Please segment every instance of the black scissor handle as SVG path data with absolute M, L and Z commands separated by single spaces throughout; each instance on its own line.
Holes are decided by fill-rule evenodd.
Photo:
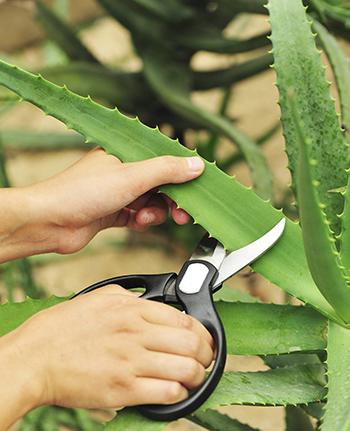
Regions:
M 145 292 L 142 294 L 142 298 L 158 301 L 163 301 L 164 295 L 164 290 L 167 285 L 177 278 L 177 273 L 166 273 L 164 274 L 156 274 L 134 275 L 119 276 L 106 279 L 93 284 L 76 293 L 71 299 L 72 299 L 80 295 L 88 293 L 100 288 L 113 284 L 119 285 L 126 289 L 145 288 Z
M 224 330 L 220 319 L 215 309 L 212 294 L 212 286 L 217 276 L 217 270 L 214 266 L 207 262 L 201 261 L 187 261 L 180 272 L 176 284 L 176 291 L 177 297 L 187 314 L 196 318 L 206 327 L 213 337 L 216 347 L 217 352 L 215 362 L 211 372 L 205 381 L 199 388 L 192 392 L 188 398 L 180 402 L 169 405 L 144 405 L 138 407 L 139 411 L 144 415 L 152 419 L 166 421 L 175 420 L 191 413 L 202 405 L 215 389 L 223 373 L 226 360 L 226 340 Z M 189 266 L 198 263 L 206 266 L 208 270 L 207 275 L 199 290 L 193 293 L 187 293 L 182 290 L 181 281 Z

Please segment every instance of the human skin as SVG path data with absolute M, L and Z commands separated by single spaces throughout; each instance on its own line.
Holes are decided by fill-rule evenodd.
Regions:
M 2 382 L 0 386 L 0 430 L 5 430 L 26 413 L 37 406 L 53 404 L 67 407 L 108 408 L 149 403 L 173 403 L 186 398 L 188 390 L 198 386 L 204 379 L 204 371 L 213 359 L 212 338 L 204 327 L 196 320 L 167 305 L 144 300 L 118 286 L 108 286 L 99 290 L 52 307 L 37 314 L 13 331 L 0 338 L 0 368 L 2 372 Z M 180 183 L 196 178 L 203 170 L 203 162 L 197 159 L 165 157 L 124 165 L 115 157 L 107 155 L 100 149 L 96 149 L 62 173 L 40 183 L 24 188 L 0 189 L 0 261 L 4 262 L 18 257 L 45 252 L 71 253 L 84 247 L 99 231 L 110 227 L 127 226 L 141 231 L 153 224 L 160 224 L 165 220 L 170 209 L 173 219 L 180 224 L 187 223 L 189 216 L 154 191 L 159 185 L 167 183 Z

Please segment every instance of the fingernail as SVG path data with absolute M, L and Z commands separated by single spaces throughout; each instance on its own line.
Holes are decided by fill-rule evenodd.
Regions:
M 143 222 L 146 224 L 151 224 L 155 221 L 155 217 L 156 218 L 154 214 L 150 212 L 148 212 L 143 215 Z
M 199 157 L 188 157 L 187 159 L 188 165 L 191 171 L 195 172 L 199 172 L 203 170 L 204 166 L 204 161 Z

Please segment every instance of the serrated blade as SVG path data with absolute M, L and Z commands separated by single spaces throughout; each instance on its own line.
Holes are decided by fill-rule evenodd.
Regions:
M 284 218 L 279 222 L 269 231 L 260 238 L 244 247 L 234 251 L 227 255 L 223 261 L 219 271 L 219 275 L 214 287 L 214 289 L 220 285 L 226 280 L 248 265 L 252 263 L 256 260 L 272 247 L 278 240 L 281 236 L 284 230 L 286 221 Z

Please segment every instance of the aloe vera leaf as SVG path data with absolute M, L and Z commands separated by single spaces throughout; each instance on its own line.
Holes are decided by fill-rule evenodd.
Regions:
M 157 0 L 132 0 L 132 2 L 138 5 L 147 12 L 167 22 L 172 23 L 177 23 L 188 19 L 193 16 L 194 11 L 188 6 L 183 3 L 176 0 L 168 0 L 165 2 L 160 2 Z
M 219 168 L 225 171 L 235 164 L 244 160 L 243 154 L 238 151 L 233 154 L 222 160 L 217 160 L 217 164 Z M 255 139 L 256 145 L 263 145 L 269 141 L 281 128 L 280 122 L 278 122 L 268 129 Z
M 349 60 L 334 36 L 330 33 L 328 31 L 323 25 L 316 21 L 313 21 L 313 29 L 317 32 L 318 38 L 326 54 L 331 66 L 336 81 L 340 104 L 342 124 L 345 130 L 345 136 L 348 144 L 350 144 L 350 73 Z
M 137 161 L 161 155 L 190 156 L 194 153 L 155 130 L 143 125 L 139 121 L 122 115 L 116 110 L 109 109 L 48 82 L 42 78 L 0 61 L 0 85 L 5 85 L 27 100 L 39 107 L 48 114 L 54 116 L 71 128 L 82 134 L 91 142 L 96 142 L 108 152 L 127 162 Z M 213 164 L 206 162 L 206 169 L 201 177 L 187 184 L 162 186 L 162 191 L 171 197 L 181 207 L 190 213 L 194 219 L 224 244 L 227 249 L 232 250 L 247 244 L 263 234 L 281 218 L 281 212 L 262 200 L 255 194 L 221 171 Z M 328 317 L 342 323 L 332 308 L 319 292 L 310 276 L 303 248 L 300 229 L 295 223 L 288 221 L 282 237 L 274 247 L 253 265 L 254 270 L 282 288 L 289 293 L 310 304 Z
M 225 372 L 218 386 L 215 391 L 207 401 L 194 414 L 221 406 L 237 404 L 252 405 L 291 405 L 303 404 L 324 399 L 326 394 L 324 372 L 324 367 L 321 365 L 304 365 L 302 366 L 288 367 L 260 372 Z M 116 431 L 128 429 L 128 431 L 139 430 L 163 430 L 167 423 L 163 422 L 159 423 L 148 420 L 140 415 L 133 409 L 127 409 L 118 414 L 117 417 L 107 424 L 106 430 L 111 431 Z
M 204 412 L 197 412 L 187 418 L 192 422 L 210 431 L 258 431 L 257 429 L 253 428 L 246 424 L 244 424 L 235 419 L 230 417 L 227 415 L 214 410 L 208 410 Z
M 323 400 L 326 395 L 324 369 L 323 365 L 302 365 L 300 366 L 286 367 L 260 372 L 225 372 L 216 390 L 206 402 L 200 407 L 199 411 L 204 411 L 210 408 L 215 408 L 220 406 L 236 404 L 255 405 L 289 405 L 306 404 L 310 402 Z
M 317 192 L 319 184 L 314 171 L 314 165 L 315 161 L 310 156 L 310 149 L 312 146 L 312 139 L 306 133 L 304 126 L 299 117 L 294 104 L 294 97 L 286 96 L 290 99 L 289 103 L 292 108 L 292 116 L 296 133 L 297 143 L 299 147 L 299 161 L 296 171 L 296 177 L 299 211 L 305 250 L 311 274 L 318 288 L 342 319 L 346 322 L 350 322 L 350 288 L 347 277 L 338 252 L 335 245 L 335 241 L 329 227 L 329 223 L 325 214 Z
M 225 285 L 215 293 L 214 298 L 215 301 L 230 302 L 256 303 L 261 301 L 259 301 L 259 299 L 253 296 L 246 292 L 233 288 L 232 288 Z
M 318 37 L 326 53 L 332 67 L 335 78 L 337 83 L 337 87 L 340 101 L 342 117 L 342 123 L 345 130 L 345 137 L 349 146 L 350 142 L 350 69 L 348 59 L 336 40 L 321 24 L 315 21 L 313 27 L 318 34 Z M 341 258 L 343 264 L 346 268 L 350 268 L 350 210 L 349 193 L 343 193 L 345 199 L 344 210 L 341 217 L 342 223 L 342 229 L 340 238 L 341 242 L 340 246 Z M 349 182 L 347 187 L 349 189 Z
M 227 349 L 229 354 L 248 355 L 258 355 L 279 354 L 304 351 L 309 352 L 324 350 L 326 346 L 326 319 L 309 307 L 297 307 L 289 305 L 283 305 L 231 302 L 217 301 L 215 305 L 226 329 Z
M 127 112 L 135 112 L 135 109 L 148 105 L 153 96 L 151 91 L 147 87 L 145 81 L 140 73 L 127 73 L 107 68 L 97 64 L 92 64 L 81 62 L 74 62 L 69 64 L 49 67 L 40 70 L 40 74 L 47 79 L 59 85 L 66 84 L 73 91 L 83 96 L 90 96 L 110 103 L 119 107 Z
M 161 431 L 165 429 L 170 422 L 158 421 L 152 420 L 147 418 L 142 415 L 134 408 L 128 408 L 118 412 L 116 417 L 111 421 L 107 423 L 104 429 L 107 431 L 141 431 Z
M 253 182 L 257 194 L 266 199 L 271 196 L 271 176 L 265 159 L 263 154 L 253 141 L 247 135 L 237 128 L 227 119 L 198 107 L 191 102 L 189 90 L 190 82 L 186 82 L 187 68 L 176 62 L 164 52 L 157 51 L 157 56 L 146 48 L 141 48 L 141 55 L 143 59 L 144 67 L 144 71 L 146 78 L 153 89 L 169 108 L 181 115 L 211 130 L 211 131 L 225 136 L 238 145 L 246 160 L 250 168 Z
M 328 331 L 327 360 L 328 391 L 327 396 L 327 402 L 324 409 L 324 415 L 321 427 L 321 431 L 346 431 L 350 430 L 350 412 L 349 408 L 350 384 L 349 363 L 350 365 L 350 331 L 332 322 L 329 322 Z
M 5 130 L 0 130 L 0 139 L 2 142 L 5 149 L 27 151 L 51 151 L 51 150 L 55 151 L 63 149 L 83 149 L 87 150 L 95 145 L 85 143 L 85 139 L 80 135 L 76 133 L 67 133 L 47 132 L 47 133 L 19 130 Z
M 267 13 L 265 7 L 266 1 L 264 0 L 235 0 L 232 4 L 232 8 L 238 13 L 246 13 L 261 14 L 265 14 Z M 219 0 L 219 4 L 221 0 Z
M 260 304 L 252 303 L 226 303 L 218 300 L 216 307 L 225 327 L 229 354 L 254 355 L 280 354 L 298 351 L 307 351 L 312 352 L 324 350 L 326 345 L 325 335 L 326 321 L 321 315 L 308 307 L 298 307 L 287 305 Z M 10 332 L 34 314 L 44 309 L 68 299 L 64 298 L 52 297 L 48 299 L 33 299 L 29 298 L 25 301 L 20 303 L 10 303 L 0 306 L 0 336 Z M 303 328 L 308 327 L 307 334 Z
M 28 298 L 24 301 L 19 303 L 7 303 L 3 305 L 0 305 L 0 336 L 4 335 L 16 328 L 23 323 L 23 322 L 36 313 L 44 309 L 52 306 L 67 300 L 67 298 L 61 297 L 51 296 L 53 297 L 42 299 L 36 299 Z
M 309 417 L 301 408 L 292 406 L 286 406 L 286 431 L 315 431 L 311 421 Z
M 94 55 L 84 46 L 69 26 L 62 21 L 42 0 L 36 0 L 37 14 L 37 18 L 48 37 L 58 45 L 66 54 L 71 60 L 77 60 L 98 63 L 98 61 Z
M 122 0 L 98 0 L 98 3 L 113 17 L 121 24 L 125 27 L 135 36 L 136 34 L 144 38 L 155 41 L 164 40 L 164 35 L 166 32 L 167 24 L 150 15 L 146 15 L 142 9 L 138 7 L 135 3 L 125 2 Z
M 263 33 L 247 39 L 231 39 L 223 37 L 221 33 L 201 28 L 191 28 L 191 29 L 176 37 L 176 40 L 187 48 L 194 50 L 200 50 L 224 54 L 234 54 L 246 52 L 268 46 L 272 43 L 270 41 L 267 37 L 269 33 Z
M 273 62 L 273 58 L 272 54 L 265 54 L 263 55 L 232 66 L 227 68 L 208 71 L 199 71 L 193 73 L 193 89 L 198 90 L 206 90 L 217 87 L 227 86 L 248 78 L 268 69 Z
M 296 126 L 292 117 L 290 101 L 287 96 L 289 89 L 294 88 L 296 109 L 304 123 L 305 133 L 312 143 L 309 149 L 309 158 L 315 160 L 314 173 L 314 179 L 320 183 L 317 192 L 320 202 L 325 205 L 325 212 L 333 230 L 338 234 L 340 230 L 340 221 L 337 215 L 341 213 L 343 206 L 343 197 L 338 193 L 329 193 L 330 190 L 343 186 L 347 183 L 347 175 L 345 171 L 349 164 L 349 152 L 340 127 L 333 100 L 330 95 L 329 84 L 326 80 L 324 67 L 321 62 L 319 52 L 316 47 L 310 24 L 301 0 L 270 0 L 268 6 L 272 28 L 272 39 L 275 62 L 274 66 L 277 76 L 277 85 L 280 95 L 280 104 L 286 145 L 294 186 L 296 182 L 296 171 L 299 149 L 297 145 L 298 139 Z

